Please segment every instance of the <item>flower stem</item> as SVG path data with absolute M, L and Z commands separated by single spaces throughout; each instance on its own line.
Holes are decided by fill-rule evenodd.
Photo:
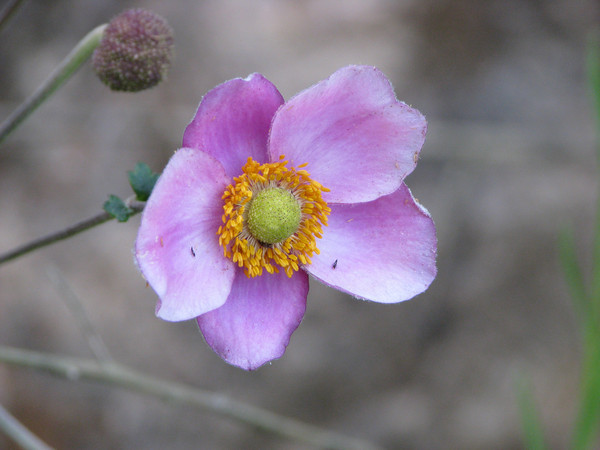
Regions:
M 5 346 L 0 346 L 0 361 L 10 364 L 36 369 L 73 380 L 86 380 L 102 382 L 159 398 L 164 401 L 211 411 L 271 433 L 310 444 L 319 448 L 338 449 L 376 449 L 372 444 L 279 415 L 264 409 L 230 399 L 224 395 L 203 390 L 179 383 L 162 380 L 134 370 L 120 364 L 112 362 L 102 364 L 94 360 L 64 357 Z
M 16 12 L 23 2 L 23 0 L 10 0 L 4 7 L 0 12 L 0 31 L 12 17 Z
M 113 216 L 106 212 L 102 212 L 92 217 L 77 223 L 67 228 L 50 234 L 32 241 L 0 255 L 0 265 L 4 263 L 17 258 L 38 249 L 68 238 L 113 219 Z M 135 195 L 125 201 L 126 205 L 133 210 L 133 214 L 137 214 L 143 210 L 145 202 L 140 202 L 135 200 Z
M 101 337 L 96 331 L 91 321 L 86 312 L 82 302 L 69 285 L 61 272 L 57 267 L 49 266 L 47 269 L 47 275 L 51 282 L 75 320 L 87 342 L 89 347 L 98 362 L 111 362 L 112 358 L 108 349 Z
M 23 449 L 40 450 L 51 450 L 51 448 L 42 441 L 22 424 L 1 405 L 0 406 L 0 430 L 1 430 Z
M 99 43 L 104 31 L 106 25 L 100 25 L 86 35 L 75 47 L 49 76 L 22 104 L 18 106 L 0 126 L 0 144 L 13 131 L 34 111 L 74 74 L 79 67 L 90 57 L 92 53 Z
M 600 405 L 598 401 L 600 394 L 600 228 L 600 189 L 598 187 L 596 213 L 596 226 L 593 244 L 592 275 L 589 290 L 581 289 L 586 293 L 584 314 L 581 321 L 583 340 L 583 352 L 581 368 L 580 395 L 580 404 L 575 422 L 571 448 L 575 450 L 596 448 L 598 439 L 600 412 Z M 590 42 L 588 51 L 587 74 L 595 109 L 596 131 L 600 130 L 600 41 L 595 34 Z M 598 170 L 600 171 L 600 140 L 597 136 L 596 150 Z

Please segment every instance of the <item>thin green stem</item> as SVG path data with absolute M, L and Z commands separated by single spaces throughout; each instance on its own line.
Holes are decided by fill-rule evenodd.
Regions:
M 282 416 L 264 409 L 233 400 L 223 395 L 199 389 L 179 383 L 162 380 L 134 370 L 118 363 L 100 363 L 94 360 L 63 357 L 5 346 L 0 346 L 0 362 L 27 367 L 46 372 L 73 380 L 90 380 L 121 387 L 158 398 L 164 401 L 211 411 L 241 422 L 267 432 L 327 449 L 356 449 L 364 450 L 377 448 L 372 444 Z
M 580 386 L 580 403 L 573 434 L 572 446 L 573 450 L 582 450 L 595 447 L 597 443 L 598 429 L 600 418 L 600 404 L 597 400 L 600 396 L 600 227 L 600 185 L 598 189 L 596 212 L 596 230 L 594 236 L 593 250 L 592 273 L 589 292 L 585 299 L 587 304 L 581 322 L 583 341 L 583 353 L 582 370 Z M 591 39 L 588 52 L 587 73 L 594 106 L 597 130 L 600 130 L 600 52 L 599 41 L 597 35 Z M 600 139 L 597 139 L 597 162 L 600 163 Z
M 591 96 L 593 103 L 597 134 L 600 130 L 600 41 L 597 34 L 594 34 L 590 42 L 587 57 L 587 71 L 588 81 L 591 91 Z M 597 230 L 600 225 L 600 186 L 598 186 L 596 212 L 596 232 L 594 238 L 592 274 L 590 294 L 590 299 L 592 311 L 596 320 L 599 320 L 600 306 L 600 232 Z M 598 135 L 596 140 L 597 164 L 600 171 L 600 138 Z
M 0 143 L 6 139 L 20 124 L 74 74 L 77 70 L 91 55 L 99 43 L 104 31 L 106 25 L 102 25 L 97 27 L 86 35 L 67 56 L 47 79 L 36 89 L 32 95 L 28 98 L 15 110 L 8 117 L 0 126 Z
M 544 441 L 544 437 L 542 426 L 538 409 L 536 408 L 535 401 L 532 391 L 531 384 L 523 375 L 517 381 L 517 396 L 519 408 L 521 416 L 521 423 L 524 435 L 525 447 L 529 450 L 544 450 L 546 447 Z
M 67 282 L 60 270 L 54 266 L 49 266 L 46 271 L 49 278 L 63 301 L 75 320 L 87 342 L 89 347 L 98 362 L 111 362 L 112 358 L 108 349 L 100 335 L 96 332 L 95 328 L 84 307 L 82 302 Z
M 598 400 L 600 395 L 600 349 L 598 342 L 600 335 L 597 328 L 589 325 L 585 331 L 584 342 L 584 359 L 582 365 L 581 396 L 578 414 L 575 425 L 572 447 L 575 450 L 583 450 L 591 448 L 596 448 L 594 443 L 597 436 L 598 422 L 600 415 Z
M 0 406 L 0 429 L 17 444 L 22 448 L 28 450 L 51 450 L 51 448 L 24 426 L 1 405 Z
M 38 249 L 68 238 L 94 227 L 102 224 L 113 219 L 113 216 L 106 212 L 102 212 L 92 217 L 77 223 L 65 229 L 55 232 L 43 237 L 34 240 L 20 246 L 10 251 L 0 254 L 0 265 Z M 133 210 L 133 215 L 142 211 L 146 202 L 140 202 L 135 200 L 135 195 L 125 201 L 126 205 Z
M 586 284 L 581 266 L 577 257 L 575 241 L 571 229 L 564 229 L 559 236 L 559 252 L 560 260 L 565 279 L 580 318 L 582 319 L 582 323 L 587 319 L 590 313 L 589 299 Z
M 0 12 L 0 32 L 2 29 L 14 15 L 23 2 L 23 0 L 10 0 L 4 7 Z

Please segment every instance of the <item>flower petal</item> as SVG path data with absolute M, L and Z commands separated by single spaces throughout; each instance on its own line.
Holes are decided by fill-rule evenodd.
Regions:
M 398 189 L 402 181 L 414 168 L 425 138 L 426 120 L 418 111 L 397 100 L 390 82 L 377 68 L 365 66 L 350 66 L 337 71 L 329 78 L 300 93 L 279 109 L 274 118 L 269 144 L 269 156 L 274 162 L 283 153 L 293 166 L 308 163 L 307 170 L 312 178 L 332 191 L 323 195 L 324 201 L 338 203 L 366 202 L 393 192 Z
M 328 226 L 324 231 L 323 237 L 317 244 L 321 254 L 312 257 L 312 264 L 303 267 L 306 271 L 326 284 L 360 298 L 383 303 L 393 303 L 407 300 L 424 291 L 435 278 L 436 270 L 435 261 L 437 244 L 434 224 L 428 212 L 415 201 L 406 185 L 402 184 L 401 188 L 394 193 L 371 202 L 352 205 L 338 204 L 330 205 L 332 209 Z
M 239 78 L 228 81 L 214 88 L 204 96 L 193 119 L 184 132 L 183 146 L 202 150 L 221 162 L 227 175 L 231 178 L 241 174 L 241 168 L 249 157 L 262 163 L 267 162 L 267 142 L 269 130 L 274 113 L 283 102 L 283 98 L 274 85 L 260 74 L 255 73 L 244 79 Z
M 253 278 L 246 277 L 238 267 L 231 292 L 225 304 L 221 307 L 197 318 L 198 324 L 209 346 L 225 361 L 246 370 L 253 370 L 267 362 L 282 356 L 289 342 L 291 335 L 299 325 L 305 312 L 308 289 L 308 277 L 303 271 L 296 272 L 289 279 L 282 270 L 279 274 L 267 274 Z
M 160 298 L 156 311 L 157 316 L 165 320 L 174 321 L 190 319 L 221 306 L 229 294 L 235 271 L 232 261 L 224 257 L 216 233 L 221 224 L 222 206 L 221 196 L 229 182 L 220 163 L 207 153 L 183 147 L 173 155 L 156 184 L 144 210 L 136 242 L 135 255 L 141 272 Z

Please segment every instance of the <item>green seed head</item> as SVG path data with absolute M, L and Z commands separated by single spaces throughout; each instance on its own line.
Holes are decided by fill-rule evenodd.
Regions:
M 248 208 L 247 219 L 247 224 L 249 232 L 260 242 L 269 245 L 282 242 L 298 230 L 301 218 L 301 208 L 299 203 L 295 197 L 287 190 L 279 188 L 269 188 L 260 192 L 253 197 Z

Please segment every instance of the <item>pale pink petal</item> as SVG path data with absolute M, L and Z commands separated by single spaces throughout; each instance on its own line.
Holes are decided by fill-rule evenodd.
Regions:
M 397 190 L 405 177 L 413 170 L 425 138 L 426 120 L 418 111 L 397 100 L 390 82 L 377 68 L 365 66 L 350 66 L 336 71 L 332 76 L 295 96 L 278 110 L 272 125 L 269 153 L 271 160 L 277 160 L 282 153 L 294 165 L 308 163 L 307 170 L 312 178 L 331 190 L 322 197 L 328 202 L 349 203 L 370 201 Z
M 183 146 L 201 150 L 211 155 L 221 163 L 230 178 L 240 175 L 242 167 L 249 156 L 261 163 L 267 162 L 267 142 L 270 125 L 275 111 L 283 102 L 282 96 L 273 84 L 259 74 L 253 74 L 245 79 L 238 78 L 226 82 L 214 88 L 204 96 L 192 121 L 186 128 L 183 138 Z
M 246 277 L 238 267 L 229 298 L 222 307 L 198 317 L 197 322 L 209 346 L 222 358 L 229 363 L 247 370 L 253 370 L 267 362 L 282 356 L 289 342 L 292 333 L 296 330 L 305 312 L 308 289 L 308 277 L 303 271 L 296 272 L 289 279 L 282 270 L 279 274 L 266 274 L 253 278 Z
M 408 188 L 403 184 L 397 192 L 370 202 L 353 205 L 333 204 L 328 227 L 324 228 L 323 238 L 316 242 L 321 254 L 312 258 L 312 264 L 303 267 L 306 271 L 326 284 L 360 298 L 383 303 L 393 303 L 407 300 L 424 291 L 436 276 L 435 260 L 437 243 L 434 224 L 428 212 L 414 200 Z
M 216 233 L 221 222 L 222 208 L 221 196 L 229 182 L 220 163 L 207 153 L 183 147 L 173 155 L 159 179 L 144 209 L 136 242 L 135 255 L 141 272 L 160 298 L 156 311 L 157 316 L 165 320 L 174 321 L 191 319 L 222 305 L 229 294 L 235 270 L 232 261 L 225 258 Z

